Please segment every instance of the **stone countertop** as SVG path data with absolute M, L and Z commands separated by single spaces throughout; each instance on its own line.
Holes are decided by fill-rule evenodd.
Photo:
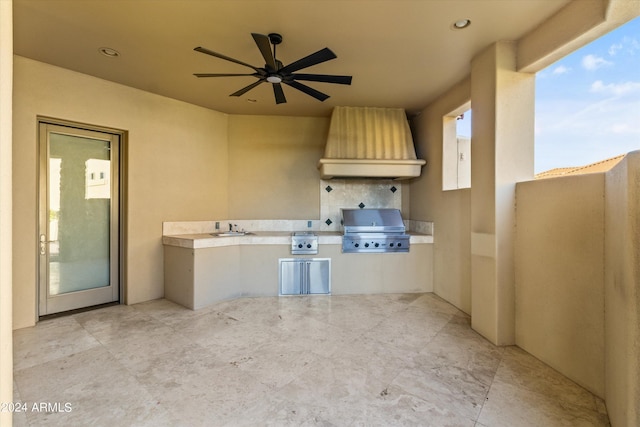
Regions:
M 287 231 L 269 231 L 267 232 L 253 232 L 239 236 L 227 236 L 225 237 L 215 236 L 209 233 L 193 234 L 169 235 L 163 236 L 162 241 L 163 245 L 195 249 L 230 246 L 243 245 L 291 245 L 291 232 Z M 338 232 L 321 232 L 316 232 L 319 244 L 331 244 L 342 245 L 342 233 Z M 411 244 L 424 244 L 433 243 L 433 236 L 429 235 L 412 232 L 406 232 L 411 236 L 410 241 Z

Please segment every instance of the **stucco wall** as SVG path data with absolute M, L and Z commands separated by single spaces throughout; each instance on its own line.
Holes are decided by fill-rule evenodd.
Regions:
M 410 219 L 434 222 L 433 277 L 434 292 L 466 313 L 471 314 L 470 243 L 470 189 L 443 191 L 443 166 L 442 162 L 443 154 L 443 117 L 469 102 L 470 98 L 470 80 L 466 79 L 449 90 L 412 120 L 413 135 L 418 158 L 427 159 L 427 165 L 423 168 L 422 176 L 410 182 Z
M 516 344 L 599 396 L 604 397 L 604 290 L 603 286 L 604 268 L 604 173 L 533 181 L 517 184 L 516 295 Z
M 240 219 L 319 219 L 320 207 L 320 178 L 317 163 L 324 153 L 330 118 L 326 117 L 290 117 L 230 115 L 229 123 L 229 217 Z
M 516 344 L 604 399 L 612 426 L 640 426 L 640 277 L 640 150 L 629 154 L 609 172 L 520 183 L 517 187 L 516 318 Z
M 25 58 L 16 55 L 14 107 L 14 166 L 13 196 L 15 217 L 13 247 L 16 278 L 14 285 L 15 329 L 32 325 L 36 318 L 36 241 L 37 116 L 43 116 L 123 130 L 128 133 L 128 224 L 127 265 L 136 267 L 128 269 L 125 301 L 129 304 L 162 297 L 164 289 L 161 225 L 163 221 L 211 220 L 217 218 L 258 219 L 320 219 L 320 179 L 316 161 L 323 155 L 330 118 L 319 117 L 231 116 L 123 86 Z
M 12 333 L 12 198 L 12 154 L 12 90 L 13 56 L 12 19 L 12 0 L 0 1 L 0 402 L 13 402 L 13 366 Z M 0 411 L 0 425 L 11 425 L 13 414 L 9 411 Z
M 619 164 L 606 174 L 605 217 L 605 278 L 604 282 L 605 300 L 605 367 L 606 377 L 605 392 L 606 404 L 612 426 L 640 426 L 640 219 L 640 150 L 627 155 Z
M 134 303 L 162 297 L 164 289 L 163 278 L 162 221 L 203 220 L 228 216 L 227 178 L 227 115 L 24 58 L 15 55 L 13 119 L 13 212 L 14 328 L 33 325 L 36 318 L 36 186 L 36 150 L 37 116 L 45 116 L 125 130 L 128 134 L 128 243 L 126 248 L 127 264 L 135 267 L 127 270 L 126 303 Z

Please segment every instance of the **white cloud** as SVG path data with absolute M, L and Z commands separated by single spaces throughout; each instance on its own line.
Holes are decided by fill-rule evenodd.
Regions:
M 583 57 L 582 61 L 582 65 L 585 69 L 590 71 L 595 70 L 602 67 L 613 65 L 613 62 L 605 60 L 604 58 L 591 54 L 590 54 Z
M 562 65 L 561 65 L 553 69 L 552 73 L 558 75 L 565 74 L 572 70 L 571 69 Z
M 640 42 L 637 38 L 633 37 L 625 36 L 623 39 L 623 43 L 626 47 L 626 52 L 631 55 L 635 54 L 635 51 L 640 50 Z
M 593 82 L 590 88 L 590 92 L 595 93 L 602 93 L 607 95 L 620 96 L 635 92 L 640 92 L 640 82 L 635 82 L 631 81 L 617 84 L 612 83 L 608 84 L 604 84 L 601 80 L 596 80 L 598 81 Z
M 614 44 L 609 47 L 608 52 L 610 56 L 614 56 L 621 50 L 623 46 L 622 43 L 616 43 L 618 44 Z
M 636 37 L 624 36 L 621 42 L 613 44 L 609 47 L 608 52 L 610 56 L 615 56 L 620 53 L 631 55 L 635 55 L 636 51 L 640 50 L 640 42 Z
M 536 116 L 535 129 L 536 133 L 535 170 L 538 172 L 556 167 L 584 165 L 621 154 L 640 149 L 640 122 L 637 115 L 640 110 L 640 98 L 634 96 L 625 98 L 619 97 L 607 97 L 595 103 L 588 103 L 574 98 L 568 99 L 548 101 L 536 106 Z

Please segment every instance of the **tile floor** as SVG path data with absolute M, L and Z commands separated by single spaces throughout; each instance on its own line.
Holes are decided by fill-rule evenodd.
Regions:
M 249 298 L 223 302 L 195 312 L 162 299 L 132 306 L 115 306 L 40 322 L 37 326 L 16 331 L 14 337 L 15 366 L 15 401 L 27 402 L 29 412 L 15 414 L 14 426 L 308 426 L 408 426 L 609 426 L 603 401 L 516 347 L 497 348 L 471 330 L 469 317 L 431 293 L 357 296 L 321 296 Z M 33 404 L 43 402 L 51 407 L 32 412 Z

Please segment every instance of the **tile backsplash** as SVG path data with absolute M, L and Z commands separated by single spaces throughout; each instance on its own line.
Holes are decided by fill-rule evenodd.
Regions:
M 402 209 L 402 184 L 392 180 L 351 179 L 320 180 L 320 217 L 309 220 L 243 220 L 225 219 L 210 221 L 164 222 L 163 227 L 163 235 L 170 235 L 211 233 L 217 231 L 228 231 L 230 223 L 236 230 L 257 231 L 269 231 L 290 232 L 307 230 L 311 231 L 342 232 L 340 208 L 391 208 Z M 414 231 L 422 234 L 433 235 L 433 223 L 425 221 L 414 221 L 404 217 L 405 225 L 408 231 Z M 217 222 L 219 229 L 215 228 Z
M 320 231 L 341 231 L 340 225 L 341 217 L 340 208 L 402 208 L 402 186 L 397 181 L 387 180 L 353 179 L 320 180 Z

